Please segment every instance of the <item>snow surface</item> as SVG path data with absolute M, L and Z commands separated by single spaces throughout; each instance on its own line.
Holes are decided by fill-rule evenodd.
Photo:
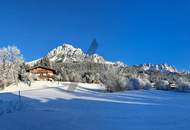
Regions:
M 170 130 L 190 130 L 190 93 L 182 93 L 165 91 L 151 90 L 130 91 L 114 93 L 105 93 L 103 86 L 95 84 L 94 85 L 90 84 L 74 83 L 36 82 L 30 87 L 20 84 L 19 87 L 13 86 L 8 88 L 0 93 L 0 130 Z M 21 100 L 19 100 L 18 93 L 19 88 L 21 91 Z
M 39 58 L 39 59 L 28 62 L 25 63 L 28 65 L 33 66 L 43 58 Z
M 70 44 L 66 43 L 63 44 L 52 50 L 46 55 L 46 59 L 47 58 L 53 63 L 60 62 L 58 63 L 63 62 L 71 62 L 75 61 L 76 63 L 76 61 L 80 62 L 83 61 L 87 61 L 96 63 L 111 64 L 111 65 L 115 64 L 119 65 L 124 66 L 124 63 L 120 62 L 120 61 L 116 63 L 110 61 L 106 61 L 103 57 L 97 54 L 90 55 L 86 54 L 81 50 L 83 49 L 77 48 L 76 48 Z M 43 60 L 43 56 L 42 58 L 29 62 L 26 63 L 31 66 L 32 66 L 41 60 Z

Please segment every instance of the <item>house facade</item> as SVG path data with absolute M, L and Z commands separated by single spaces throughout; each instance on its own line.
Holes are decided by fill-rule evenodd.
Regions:
M 56 71 L 55 70 L 48 67 L 40 66 L 37 66 L 30 68 L 28 71 L 32 74 L 36 76 L 36 80 L 43 80 L 50 81 L 54 80 L 56 73 Z

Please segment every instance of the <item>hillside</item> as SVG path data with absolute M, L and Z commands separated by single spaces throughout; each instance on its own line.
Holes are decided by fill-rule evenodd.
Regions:
M 178 71 L 174 66 L 166 64 L 146 64 L 129 66 L 119 61 L 117 62 L 112 62 L 105 60 L 102 56 L 96 55 L 98 54 L 89 55 L 83 52 L 80 48 L 76 48 L 69 44 L 64 44 L 59 46 L 48 53 L 46 56 L 34 61 L 27 63 L 30 66 L 34 66 L 38 65 L 51 67 L 56 70 L 59 76 L 56 80 L 73 82 L 94 83 L 102 83 L 106 85 L 112 91 L 116 91 L 124 89 L 134 89 L 134 88 L 138 89 L 154 87 L 166 90 L 180 88 L 184 89 L 189 88 L 190 84 L 190 77 L 189 73 L 183 72 Z M 132 81 L 132 84 L 130 88 L 128 84 L 131 84 Z M 146 84 L 143 87 L 142 84 Z M 116 85 L 119 88 L 115 88 Z

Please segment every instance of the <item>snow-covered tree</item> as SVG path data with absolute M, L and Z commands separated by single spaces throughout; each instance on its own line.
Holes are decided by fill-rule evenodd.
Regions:
M 8 69 L 9 71 L 8 61 L 7 63 L 8 53 L 7 48 L 0 48 L 0 71 L 1 75 L 0 78 L 2 85 L 6 85 L 7 83 Z
M 190 84 L 187 79 L 183 78 L 179 78 L 176 83 L 177 89 L 177 90 L 182 91 L 186 91 L 184 90 L 190 89 Z
M 146 89 L 148 89 L 152 87 L 152 86 L 149 80 L 148 79 L 134 78 L 129 78 L 127 83 L 126 86 L 128 87 L 125 87 L 129 90 Z
M 9 83 L 16 83 L 17 85 L 18 81 L 18 77 L 21 65 L 22 63 L 23 65 L 23 61 L 20 50 L 17 47 L 13 46 L 7 46 L 9 47 L 0 48 L 0 71 L 1 75 L 0 80 L 4 83 L 2 84 L 7 85 Z
M 172 88 L 169 86 L 169 82 L 166 80 L 161 80 L 157 82 L 156 83 L 155 85 L 156 89 L 161 90 L 170 90 Z
M 27 71 L 26 73 L 27 67 L 25 63 L 24 62 L 22 65 L 21 63 L 19 74 L 19 80 L 24 81 L 22 82 L 27 82 L 29 80 L 28 75 Z

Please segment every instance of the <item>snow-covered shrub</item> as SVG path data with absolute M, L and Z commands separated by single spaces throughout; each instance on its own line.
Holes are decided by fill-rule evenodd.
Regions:
M 188 81 L 182 78 L 179 78 L 176 83 L 176 87 L 178 91 L 184 91 L 188 89 L 190 89 L 190 83 L 188 82 L 186 82 Z
M 94 83 L 100 83 L 100 75 L 101 74 L 97 73 L 93 76 L 95 76 L 95 78 L 93 82 Z
M 100 74 L 98 73 L 88 72 L 84 72 L 86 73 L 82 74 L 82 78 L 83 82 L 88 83 L 100 83 Z
M 158 81 L 155 85 L 156 89 L 161 90 L 170 90 L 171 89 L 168 81 L 166 80 L 162 80 Z
M 152 87 L 152 86 L 149 80 L 145 79 L 135 78 L 129 78 L 126 86 L 127 89 L 130 90 L 144 89 L 148 89 Z
M 118 76 L 118 80 L 117 78 L 118 85 L 119 85 L 121 90 L 127 89 L 126 88 L 128 84 L 126 83 L 128 83 L 128 79 L 126 77 L 122 76 Z
M 73 82 L 82 82 L 82 80 L 81 75 L 77 72 L 65 70 L 62 69 L 61 73 L 60 71 L 59 73 L 55 78 L 56 81 L 60 81 Z
M 71 72 L 69 76 L 69 81 L 74 82 L 81 82 L 82 80 L 81 75 L 79 73 L 75 72 Z
M 67 75 L 69 75 L 67 71 L 61 71 L 61 75 L 60 73 L 61 77 L 61 81 L 69 81 L 69 76 Z
M 135 78 L 135 77 L 128 78 L 125 76 L 120 75 L 116 75 L 113 73 L 107 73 L 107 75 L 106 73 L 102 79 L 102 83 L 106 86 L 109 91 L 113 91 L 130 90 L 143 89 L 147 89 L 151 87 L 152 87 L 152 86 L 148 79 Z
M 90 75 L 93 75 L 89 72 L 85 72 L 82 76 L 83 82 L 87 83 L 91 83 L 93 79 L 94 78 Z
M 117 75 L 113 73 L 108 72 L 106 73 L 103 75 L 102 74 L 101 81 L 106 87 L 108 92 L 109 91 L 111 92 L 116 91 L 120 91 L 125 89 L 127 81 L 127 78 Z
M 58 81 L 58 84 L 61 80 L 62 82 L 62 77 L 60 73 L 58 74 L 54 77 L 55 82 L 56 81 Z
M 144 85 L 143 89 L 149 89 L 153 87 L 153 86 L 149 80 L 147 79 L 142 79 L 143 83 L 144 81 Z
M 61 68 L 59 72 L 58 70 L 60 77 L 61 75 L 61 81 L 77 82 L 90 83 L 100 83 L 100 74 L 98 73 L 81 71 L 73 70 L 71 68 L 71 70 L 63 68 L 62 69 Z M 57 77 L 56 80 L 58 80 Z

